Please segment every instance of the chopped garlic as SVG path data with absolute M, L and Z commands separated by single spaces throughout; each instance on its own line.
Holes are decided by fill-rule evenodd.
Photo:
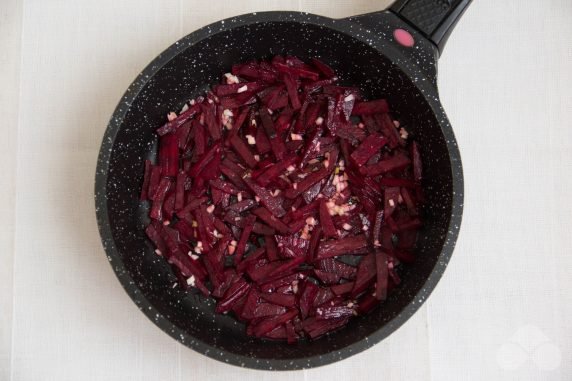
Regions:
M 344 223 L 342 227 L 343 227 L 344 230 L 348 231 L 352 229 L 351 225 L 347 224 L 349 223 Z
M 394 120 L 393 123 L 396 128 L 399 128 L 400 126 L 400 122 L 398 120 Z
M 215 205 L 211 205 L 207 207 L 206 210 L 209 214 L 212 214 L 213 213 L 215 209 Z
M 342 184 L 338 183 L 334 186 L 336 187 L 336 192 L 339 193 L 342 191 L 341 185 Z
M 260 156 L 258 154 L 254 154 L 256 155 L 253 155 L 254 159 L 258 162 L 260 161 Z
M 408 137 L 408 132 L 403 128 L 401 128 L 400 131 L 400 135 L 402 139 L 406 140 Z
M 191 224 L 192 227 L 198 227 L 198 222 L 195 220 L 193 220 Z
M 260 202 L 260 198 L 257 196 L 255 196 L 255 198 L 256 202 Z
M 158 249 L 156 249 L 155 252 L 156 254 L 161 256 L 162 254 L 162 252 Z
M 292 186 L 294 190 L 296 190 L 298 186 L 298 184 L 297 183 L 293 183 Z
M 228 116 L 226 117 L 230 117 L 234 116 L 234 115 L 231 110 L 227 109 L 223 110 L 223 115 Z
M 194 288 L 195 284 L 195 278 L 192 274 L 191 277 L 187 279 L 187 283 L 189 286 L 193 286 Z
M 256 140 L 254 136 L 250 135 L 247 135 L 245 136 L 249 145 L 254 145 L 256 144 Z
M 189 109 L 189 107 L 187 103 L 185 103 L 180 112 L 183 113 Z
M 192 254 L 191 252 L 190 257 L 194 260 L 198 260 L 199 258 L 199 256 L 195 254 Z
M 291 165 L 287 167 L 287 171 L 290 172 L 294 172 L 296 168 L 292 165 Z
M 231 245 L 227 245 L 229 246 L 227 247 L 229 255 L 233 255 L 236 249 L 236 246 Z
M 302 135 L 293 133 L 291 133 L 291 140 L 294 141 L 298 141 L 303 140 L 303 139 Z
M 230 84 L 239 83 L 239 78 L 231 73 L 225 73 L 224 76 L 225 74 L 227 84 Z
M 298 291 L 298 281 L 293 281 L 292 284 L 292 290 L 295 295 Z
M 248 90 L 248 86 L 246 85 L 243 86 L 239 88 L 238 87 L 237 93 L 242 93 Z
M 315 122 L 315 124 L 319 126 L 323 124 L 324 120 L 323 117 L 318 117 Z
M 395 203 L 393 199 L 389 199 L 388 202 L 391 207 L 394 207 L 395 205 Z
M 235 240 L 231 240 L 230 245 L 235 246 L 237 246 L 237 241 Z
M 243 197 L 241 192 L 240 191 L 237 195 L 237 201 L 240 202 L 243 200 Z
M 346 97 L 344 99 L 345 102 L 349 102 L 355 99 L 355 96 L 352 94 L 351 94 Z
M 172 121 L 176 119 L 177 118 L 177 114 L 175 112 L 171 112 L 167 114 L 167 117 L 168 121 Z
M 203 246 L 202 241 L 198 241 L 197 243 L 197 247 L 202 248 Z

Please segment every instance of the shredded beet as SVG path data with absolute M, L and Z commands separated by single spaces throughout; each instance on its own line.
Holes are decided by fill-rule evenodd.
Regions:
M 399 268 L 413 261 L 418 230 L 422 227 L 422 166 L 419 146 L 392 115 L 389 103 L 384 99 L 365 100 L 357 88 L 340 86 L 334 70 L 316 58 L 307 63 L 290 56 L 276 56 L 271 61 L 237 64 L 205 95 L 192 100 L 179 115 L 171 112 L 165 124 L 156 129 L 159 140 L 157 163 L 145 160 L 141 200 L 150 203 L 150 222 L 145 231 L 156 252 L 170 263 L 181 287 L 190 292 L 195 289 L 216 299 L 216 312 L 232 314 L 245 324 L 248 335 L 292 343 L 305 338 L 314 339 L 346 325 L 354 316 L 365 314 L 384 301 L 401 281 Z

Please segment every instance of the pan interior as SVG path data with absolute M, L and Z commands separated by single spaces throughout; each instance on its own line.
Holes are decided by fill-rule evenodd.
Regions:
M 437 263 L 444 243 L 451 212 L 452 174 L 447 146 L 439 124 L 424 97 L 404 73 L 380 52 L 349 35 L 320 26 L 290 22 L 269 22 L 242 26 L 214 34 L 190 46 L 162 67 L 147 83 L 131 105 L 114 140 L 105 189 L 110 227 L 118 253 L 134 283 L 126 287 L 136 287 L 162 315 L 162 327 L 168 331 L 171 323 L 188 334 L 184 341 L 200 341 L 227 352 L 262 359 L 296 359 L 326 354 L 362 340 L 397 317 L 406 305 L 413 302 L 416 294 L 422 287 Z M 172 288 L 175 278 L 165 260 L 154 253 L 143 232 L 148 205 L 139 202 L 138 195 L 143 173 L 143 160 L 154 157 L 156 142 L 154 130 L 164 122 L 167 112 L 179 109 L 185 101 L 204 92 L 210 84 L 218 83 L 222 73 L 229 72 L 232 64 L 255 59 L 271 58 L 275 54 L 289 54 L 305 59 L 318 57 L 333 67 L 339 75 L 343 84 L 358 86 L 368 98 L 388 98 L 392 108 L 406 124 L 421 146 L 425 175 L 424 186 L 427 204 L 424 213 L 425 226 L 420 237 L 416 263 L 403 271 L 403 283 L 382 306 L 367 316 L 356 318 L 345 328 L 313 342 L 290 345 L 251 338 L 245 335 L 245 327 L 230 316 L 213 314 L 214 303 L 210 300 Z

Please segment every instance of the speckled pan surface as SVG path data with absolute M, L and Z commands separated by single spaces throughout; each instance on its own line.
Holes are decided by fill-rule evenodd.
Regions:
M 435 84 L 436 67 L 434 47 L 411 30 L 417 42 L 414 48 L 399 47 L 392 39 L 392 31 L 398 27 L 405 27 L 397 17 L 385 12 L 338 20 L 297 12 L 268 12 L 240 16 L 209 25 L 179 40 L 149 64 L 127 90 L 114 113 L 104 136 L 98 161 L 95 189 L 97 218 L 104 248 L 110 263 L 122 285 L 137 305 L 157 326 L 183 344 L 210 357 L 230 364 L 258 369 L 283 370 L 310 368 L 334 362 L 365 350 L 386 337 L 403 324 L 422 304 L 436 285 L 447 265 L 457 238 L 463 206 L 463 182 L 461 160 L 452 129 L 440 104 Z M 163 121 L 167 112 L 180 109 L 183 102 L 203 92 L 236 62 L 270 57 L 276 54 L 292 54 L 304 59 L 317 56 L 330 64 L 340 75 L 342 82 L 359 86 L 368 97 L 386 97 L 421 145 L 426 177 L 424 181 L 428 207 L 424 211 L 425 227 L 420 238 L 417 263 L 404 270 L 402 284 L 384 304 L 368 315 L 354 319 L 347 327 L 315 341 L 292 345 L 246 337 L 243 325 L 229 316 L 215 314 L 212 300 L 174 288 L 175 278 L 165 260 L 154 253 L 143 232 L 148 206 L 138 200 L 145 158 L 154 158 L 156 139 L 153 132 Z

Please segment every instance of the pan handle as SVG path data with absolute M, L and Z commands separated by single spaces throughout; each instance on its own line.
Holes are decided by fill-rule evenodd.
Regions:
M 449 36 L 459 20 L 470 4 L 473 0 L 396 0 L 388 9 L 414 28 L 423 35 L 437 47 L 440 54 L 443 50 Z

